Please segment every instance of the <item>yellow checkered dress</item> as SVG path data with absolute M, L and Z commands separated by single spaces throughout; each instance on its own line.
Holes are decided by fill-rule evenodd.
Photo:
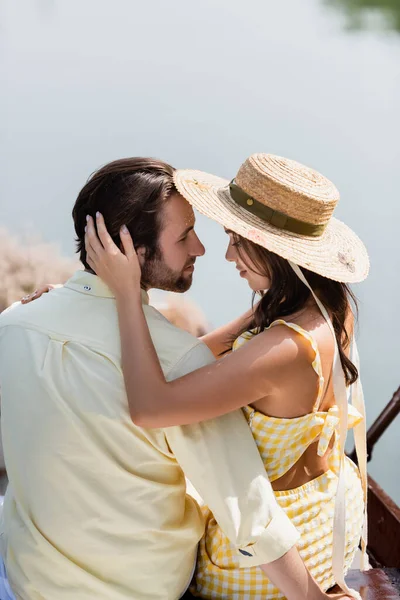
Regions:
M 329 459 L 329 471 L 296 489 L 275 492 L 277 500 L 302 535 L 297 546 L 304 561 L 311 573 L 325 591 L 335 584 L 332 571 L 333 521 L 339 469 L 339 454 L 337 428 L 339 423 L 338 410 L 336 406 L 325 412 L 319 411 L 324 382 L 319 352 L 315 341 L 309 333 L 296 325 L 282 320 L 276 320 L 271 326 L 284 325 L 293 329 L 306 338 L 313 348 L 315 355 L 313 366 L 319 378 L 319 389 L 313 412 L 301 417 L 289 419 L 268 417 L 249 407 L 243 408 L 271 482 L 281 477 L 293 466 L 311 443 L 318 440 L 318 455 L 323 456 L 332 437 L 336 431 L 334 447 Z M 239 568 L 235 550 L 221 530 L 208 508 L 203 507 L 207 527 L 200 543 L 195 582 L 191 593 L 205 599 L 227 599 L 231 600 L 258 599 L 285 599 L 258 567 L 243 569 Z M 364 504 L 362 488 L 358 468 L 346 457 L 345 468 L 346 490 L 346 532 L 345 565 L 346 573 L 351 564 L 359 544 L 363 523 Z M 350 429 L 360 421 L 361 415 L 349 404 L 348 424 Z M 252 334 L 245 333 L 235 341 L 234 350 L 250 339 Z

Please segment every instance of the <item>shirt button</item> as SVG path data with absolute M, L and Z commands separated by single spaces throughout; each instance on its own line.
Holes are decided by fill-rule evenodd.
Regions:
M 84 288 L 85 291 L 91 291 L 92 288 L 89 286 L 85 285 Z
M 250 556 L 251 558 L 252 554 L 244 550 L 240 549 L 239 548 L 239 552 L 242 554 L 246 556 Z

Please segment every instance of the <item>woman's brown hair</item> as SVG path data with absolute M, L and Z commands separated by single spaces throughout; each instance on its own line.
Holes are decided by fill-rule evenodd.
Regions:
M 247 326 L 247 331 L 257 334 L 265 330 L 274 320 L 291 315 L 302 309 L 310 297 L 311 292 L 298 277 L 287 260 L 268 250 L 234 233 L 234 241 L 239 255 L 246 266 L 254 271 L 255 266 L 259 274 L 268 276 L 271 282 L 269 289 L 262 296 L 251 321 Z M 302 273 L 330 315 L 337 340 L 340 359 L 345 376 L 346 386 L 354 383 L 358 377 L 357 368 L 345 354 L 350 342 L 350 335 L 346 328 L 346 322 L 353 303 L 356 315 L 358 310 L 355 296 L 346 284 L 329 279 L 301 267 Z M 253 297 L 253 306 L 256 296 L 254 292 Z M 254 265 L 248 264 L 250 259 Z

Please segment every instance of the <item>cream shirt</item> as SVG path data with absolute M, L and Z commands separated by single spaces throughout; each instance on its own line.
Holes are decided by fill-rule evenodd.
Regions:
M 276 502 L 253 438 L 241 410 L 197 425 L 150 430 L 135 426 L 130 419 L 121 367 L 120 342 L 115 300 L 106 285 L 96 276 L 79 270 L 63 287 L 26 306 L 15 305 L 0 316 L 0 372 L 3 443 L 9 479 L 1 525 L 1 548 L 11 586 L 19 600 L 177 600 L 187 586 L 192 572 L 198 542 L 205 528 L 196 500 L 186 494 L 184 471 L 236 548 L 243 567 L 271 562 L 289 550 L 299 538 L 296 530 Z M 143 293 L 144 311 L 162 368 L 168 380 L 178 377 L 215 360 L 207 346 L 171 324 L 148 303 L 147 295 Z

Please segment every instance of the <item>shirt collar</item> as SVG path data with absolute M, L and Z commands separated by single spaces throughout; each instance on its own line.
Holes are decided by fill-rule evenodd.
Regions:
M 78 270 L 74 274 L 64 285 L 64 287 L 77 291 L 81 293 L 104 298 L 114 298 L 115 296 L 107 285 L 96 275 L 82 270 Z M 149 296 L 142 288 L 141 293 L 142 304 L 149 305 Z

